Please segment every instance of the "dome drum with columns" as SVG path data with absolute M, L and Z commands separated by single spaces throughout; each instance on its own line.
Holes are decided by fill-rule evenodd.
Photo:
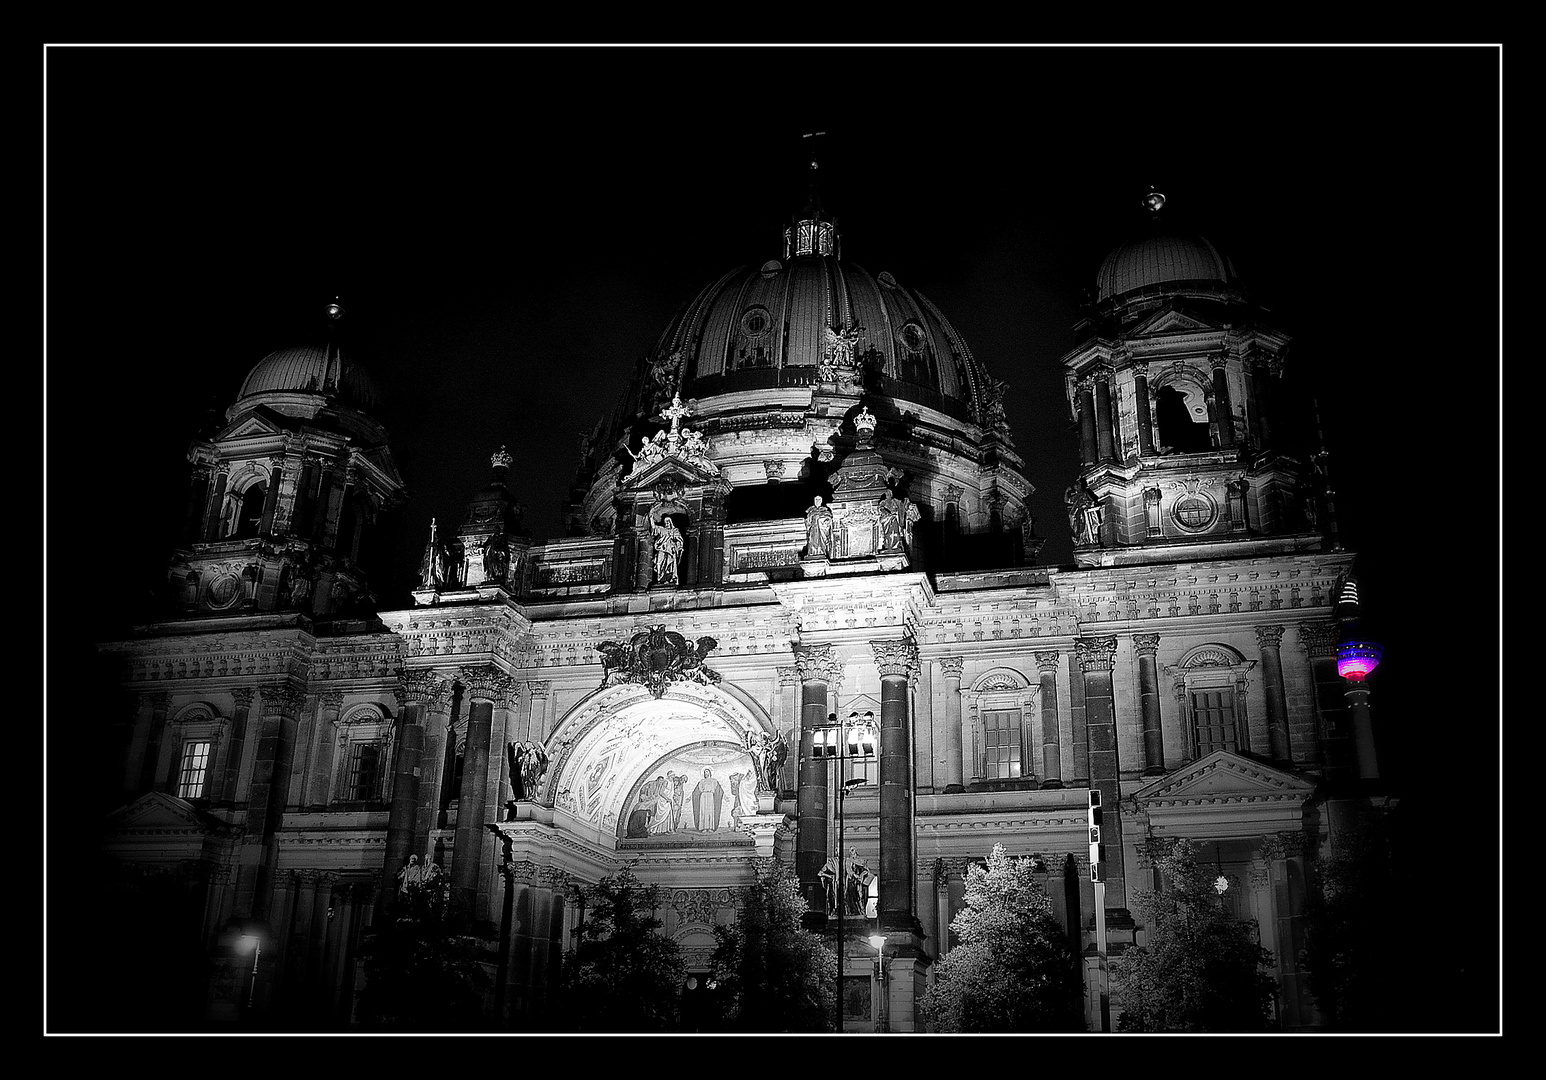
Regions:
M 1023 511 L 1030 488 L 1004 416 L 1003 389 L 926 299 L 840 260 L 836 226 L 814 204 L 791 222 L 781 259 L 722 275 L 675 318 L 583 447 L 567 537 L 531 539 L 509 481 L 515 455 L 498 448 L 464 504 L 436 507 L 411 605 L 355 620 L 334 592 L 361 583 L 371 516 L 404 498 L 362 374 L 333 347 L 271 354 L 250 375 L 223 431 L 193 448 L 192 542 L 176 554 L 180 605 L 136 639 L 104 645 L 133 704 L 122 722 L 124 803 L 107 822 L 108 848 L 129 874 L 187 879 L 189 967 L 167 974 L 209 988 L 194 1025 L 229 1026 L 249 1006 L 277 1028 L 326 1016 L 347 1027 L 370 928 L 399 917 L 408 883 L 433 865 L 498 973 L 478 1016 L 488 1031 L 541 1029 L 557 962 L 584 917 L 589 889 L 624 866 L 663 890 L 662 923 L 698 979 L 707 975 L 715 929 L 735 920 L 758 859 L 780 859 L 799 879 L 809 928 L 844 944 L 844 979 L 873 980 L 872 934 L 885 936 L 886 978 L 848 999 L 844 1030 L 923 1030 L 917 1004 L 950 942 L 969 867 L 998 843 L 1033 860 L 1059 921 L 1080 947 L 1089 1028 L 1101 1026 L 1097 917 L 1114 956 L 1142 941 L 1131 899 L 1152 884 L 1154 857 L 1183 836 L 1241 886 L 1227 901 L 1274 955 L 1280 1029 L 1311 1030 L 1322 1022 L 1300 966 L 1309 863 L 1348 818 L 1353 783 L 1379 778 L 1367 707 L 1349 707 L 1335 666 L 1333 606 L 1352 567 L 1302 466 L 1279 449 L 1277 384 L 1288 338 L 1260 321 L 1224 259 L 1203 242 L 1120 248 L 1101 269 L 1102 301 L 1063 364 L 1083 459 L 1067 498 L 1077 566 L 1025 566 L 1038 542 Z M 842 861 L 875 869 L 874 910 L 837 919 L 823 884 Z M 1091 877 L 1086 812 L 1100 792 L 1108 857 L 1098 891 Z M 236 951 L 228 927 L 265 927 L 261 956 Z M 296 566 L 315 576 L 311 593 L 284 588 Z

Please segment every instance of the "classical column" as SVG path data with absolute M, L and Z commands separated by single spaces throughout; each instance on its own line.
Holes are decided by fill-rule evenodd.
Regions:
M 331 549 L 336 546 L 338 539 L 338 529 L 346 488 L 353 481 L 352 470 L 343 463 L 335 461 L 325 465 L 323 477 L 323 496 L 321 500 L 321 515 L 316 534 L 321 546 Z
M 263 688 L 263 718 L 256 750 L 252 782 L 250 787 L 243 848 L 260 845 L 251 911 L 253 918 L 268 918 L 274 854 L 269 847 L 286 805 L 298 727 L 307 707 L 307 695 L 304 688 L 288 684 Z
M 1077 652 L 1069 653 L 1069 669 L 1072 770 L 1072 784 L 1076 787 L 1087 787 L 1090 782 L 1089 750 L 1087 732 L 1087 719 L 1083 673 Z
M 388 819 L 381 885 L 377 897 L 378 916 L 385 908 L 389 898 L 396 896 L 396 875 L 412 850 L 423 746 L 423 719 L 427 701 L 442 692 L 444 681 L 432 672 L 423 669 L 405 672 L 401 682 L 401 708 L 397 722 L 392 798 Z
M 945 657 L 938 661 L 945 680 L 945 735 L 946 757 L 945 793 L 964 792 L 962 733 L 962 696 L 961 683 L 964 661 L 962 657 Z
M 311 758 L 302 805 L 313 807 L 326 806 L 329 801 L 335 748 L 339 735 L 339 718 L 344 694 L 337 691 L 329 691 L 320 695 L 319 709 L 311 745 Z
M 813 756 L 812 747 L 815 729 L 828 723 L 828 683 L 833 677 L 835 662 L 831 645 L 795 646 L 793 653 L 801 681 L 801 701 L 797 803 L 799 826 L 796 841 L 796 872 L 807 906 L 807 915 L 824 915 L 826 908 L 824 890 L 818 874 L 827 859 L 828 784 L 826 759 Z
M 245 748 L 246 733 L 255 692 L 250 686 L 232 690 L 233 706 L 230 738 L 218 791 L 218 800 L 227 805 L 235 805 L 241 778 L 241 769 Z
M 1346 734 L 1347 728 L 1344 700 L 1341 696 L 1343 682 L 1337 671 L 1333 648 L 1335 626 L 1329 621 L 1301 622 L 1297 627 L 1298 642 L 1305 654 L 1315 692 L 1316 715 L 1314 726 L 1294 733 L 1294 744 L 1300 746 L 1308 761 L 1322 763 L 1328 779 L 1338 778 L 1338 769 L 1348 761 Z
M 1140 364 L 1134 366 L 1134 385 L 1136 412 L 1140 454 L 1145 456 L 1154 454 L 1154 448 L 1150 402 L 1146 366 Z
M 1045 789 L 1061 788 L 1060 727 L 1056 679 L 1056 673 L 1060 655 L 1057 650 L 1035 652 L 1034 657 L 1038 667 L 1039 681 L 1038 695 L 1043 735 L 1042 751 L 1043 779 L 1041 786 Z
M 451 712 L 455 687 L 442 677 L 433 695 L 427 700 L 423 721 L 423 738 L 412 853 L 421 854 L 427 862 L 431 833 L 438 825 L 445 774 L 447 740 L 450 736 Z
M 1112 673 L 1117 642 L 1114 637 L 1080 638 L 1074 645 L 1081 670 L 1085 702 L 1090 774 L 1089 786 L 1101 791 L 1104 820 L 1112 838 L 1106 843 L 1108 876 L 1106 896 L 1108 908 L 1125 908 L 1125 889 L 1122 868 L 1122 848 L 1118 821 L 1120 800 L 1119 773 Z
M 1111 398 L 1110 375 L 1103 372 L 1095 376 L 1096 437 L 1099 459 L 1104 462 L 1116 460 L 1114 436 L 1115 428 Z
M 271 526 L 272 535 L 282 535 L 289 531 L 294 518 L 299 491 L 299 454 L 290 451 L 280 460 L 276 486 L 279 492 L 275 505 Z
M 269 460 L 269 473 L 259 529 L 260 535 L 268 536 L 273 534 L 275 514 L 279 499 L 279 493 L 283 472 L 283 457 L 276 457 Z
M 778 685 L 777 698 L 778 711 L 777 720 L 779 735 L 784 741 L 787 753 L 775 794 L 796 790 L 798 782 L 800 740 L 799 736 L 800 714 L 799 688 L 801 684 L 798 668 L 793 665 L 777 667 L 776 673 Z
M 1164 775 L 1165 771 L 1161 723 L 1160 696 L 1156 656 L 1159 634 L 1136 634 L 1133 639 L 1138 662 L 1139 690 L 1142 724 L 1145 768 L 1144 776 Z
M 147 695 L 150 707 L 145 734 L 145 741 L 138 779 L 134 786 L 136 793 L 142 793 L 155 790 L 163 778 L 158 775 L 162 742 L 168 722 L 170 695 L 162 690 Z
M 190 476 L 190 492 L 183 533 L 183 544 L 190 545 L 203 539 L 203 530 L 210 498 L 211 478 L 212 469 L 209 462 L 200 461 L 195 463 Z
M 917 643 L 909 637 L 870 642 L 881 678 L 880 743 L 880 845 L 879 926 L 881 930 L 917 931 L 913 902 L 914 884 L 912 843 L 913 839 L 909 691 L 909 681 L 918 671 Z
M 1284 630 L 1283 626 L 1256 626 L 1255 631 L 1262 657 L 1262 673 L 1269 738 L 1270 755 L 1273 761 L 1282 764 L 1290 764 L 1292 759 L 1288 727 L 1287 708 L 1280 648 Z
M 1085 465 L 1096 464 L 1098 449 L 1095 408 L 1093 390 L 1090 382 L 1087 378 L 1079 382 L 1076 396 L 1080 441 L 1081 463 Z
M 526 729 L 520 737 L 534 741 L 545 743 L 547 735 L 547 710 L 551 692 L 551 685 L 545 682 L 534 682 L 528 681 L 526 685 L 528 702 L 526 713 Z
M 1219 447 L 1223 449 L 1233 449 L 1236 445 L 1232 407 L 1227 378 L 1227 354 L 1221 353 L 1212 357 L 1212 397 L 1219 433 Z
M 208 542 L 218 539 L 218 526 L 230 469 L 229 463 L 221 463 L 215 468 L 214 483 L 204 514 L 201 533 L 203 541 Z
M 293 897 L 286 961 L 287 979 L 293 996 L 295 989 L 305 984 L 310 960 L 310 951 L 315 900 L 320 872 L 310 867 L 292 871 Z
M 472 914 L 477 896 L 482 858 L 482 841 L 485 836 L 492 838 L 485 828 L 489 755 L 495 701 L 506 691 L 510 677 L 492 666 L 462 669 L 460 675 L 466 686 L 469 700 L 467 736 L 458 808 L 451 882 L 453 899 L 465 911 Z

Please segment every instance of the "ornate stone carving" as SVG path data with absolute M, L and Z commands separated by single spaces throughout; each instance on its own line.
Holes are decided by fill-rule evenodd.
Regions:
M 495 701 L 508 692 L 512 681 L 508 675 L 491 665 L 460 668 L 459 678 L 466 685 L 468 697 L 474 700 L 482 700 Z
M 1256 626 L 1254 628 L 1260 649 L 1280 648 L 1285 628 L 1281 626 Z
M 1133 639 L 1136 653 L 1140 656 L 1152 656 L 1156 655 L 1160 634 L 1136 634 Z
M 322 708 L 334 711 L 340 710 L 343 702 L 343 693 L 339 691 L 325 691 L 318 697 Z
M 403 676 L 403 682 L 405 698 L 409 701 L 423 703 L 433 708 L 442 708 L 449 705 L 453 689 L 450 683 L 436 672 L 425 669 L 406 671 Z
M 830 683 L 834 681 L 837 672 L 832 646 L 828 645 L 818 646 L 798 646 L 793 649 L 796 669 L 802 682 L 821 681 Z
M 916 642 L 911 638 L 899 638 L 870 642 L 882 678 L 899 676 L 910 679 L 916 673 L 918 665 L 918 656 Z
M 800 669 L 794 665 L 776 667 L 776 677 L 779 686 L 797 685 L 800 680 Z
M 249 687 L 240 687 L 232 690 L 233 704 L 236 709 L 250 708 L 254 700 L 255 688 Z
M 713 926 L 718 911 L 735 903 L 737 898 L 730 888 L 710 889 L 684 889 L 672 890 L 670 903 L 683 921 L 696 921 Z
M 1055 673 L 1059 665 L 1061 653 L 1055 649 L 1048 651 L 1038 651 L 1033 654 L 1039 671 L 1045 672 L 1050 671 Z
M 1303 622 L 1298 625 L 1299 642 L 1311 659 L 1334 658 L 1333 646 L 1335 635 L 1335 625 L 1327 620 L 1323 622 Z
M 1105 671 L 1112 670 L 1117 642 L 1113 636 L 1104 638 L 1081 638 L 1075 642 L 1076 655 L 1081 668 L 1084 672 Z
M 602 687 L 634 682 L 646 686 L 658 699 L 670 683 L 686 681 L 707 685 L 719 683 L 721 676 L 703 664 L 708 653 L 718 645 L 717 639 L 707 636 L 698 638 L 695 644 L 661 625 L 637 633 L 626 643 L 607 641 L 596 646 L 604 665 Z
M 962 676 L 964 665 L 964 657 L 944 657 L 939 659 L 941 671 L 945 678 L 959 681 Z

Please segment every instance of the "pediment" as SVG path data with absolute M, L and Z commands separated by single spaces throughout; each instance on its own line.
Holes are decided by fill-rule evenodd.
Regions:
M 228 828 L 219 820 L 199 810 L 185 801 L 164 793 L 153 792 L 145 795 L 111 813 L 108 817 L 105 833 L 110 837 L 125 838 L 133 834 L 196 833 L 202 835 L 212 835 Z
M 637 469 L 628 476 L 623 485 L 626 489 L 647 490 L 663 487 L 678 489 L 687 494 L 696 488 L 724 485 L 724 482 L 713 465 L 705 461 L 704 467 L 679 456 L 671 455 L 650 463 L 641 469 Z
M 1139 324 L 1130 332 L 1130 336 L 1137 338 L 1156 336 L 1167 334 L 1209 332 L 1223 329 L 1213 323 L 1183 309 L 1171 306 L 1161 309 Z
M 212 441 L 221 442 L 235 439 L 284 434 L 285 429 L 268 410 L 260 408 L 245 410 L 214 436 Z
M 1304 803 L 1314 794 L 1314 784 L 1269 765 L 1221 750 L 1186 765 L 1142 788 L 1132 796 L 1139 810 L 1147 814 L 1155 836 L 1175 835 L 1204 836 L 1255 835 L 1300 828 Z

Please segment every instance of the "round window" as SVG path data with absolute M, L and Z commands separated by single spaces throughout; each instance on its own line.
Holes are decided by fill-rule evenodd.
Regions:
M 770 324 L 768 313 L 764 309 L 757 308 L 745 312 L 741 320 L 741 328 L 746 334 L 754 336 L 764 333 L 768 328 Z
M 211 607 L 220 608 L 228 606 L 236 599 L 240 589 L 240 582 L 235 574 L 226 574 L 212 580 L 208 588 L 208 601 Z
M 1180 527 L 1190 530 L 1203 530 L 1212 524 L 1217 514 L 1217 508 L 1213 501 L 1205 495 L 1197 493 L 1189 493 L 1178 498 L 1172 508 L 1172 517 Z
M 903 326 L 899 334 L 900 341 L 906 349 L 913 352 L 918 352 L 924 349 L 926 338 L 923 328 L 916 323 L 910 322 Z

